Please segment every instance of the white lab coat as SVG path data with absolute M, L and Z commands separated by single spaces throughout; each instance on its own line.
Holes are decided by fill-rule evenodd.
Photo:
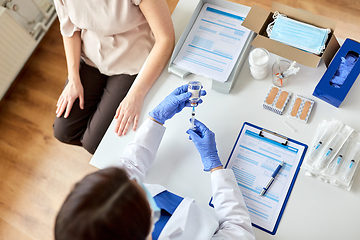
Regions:
M 182 239 L 187 240 L 232 239 L 236 240 L 247 239 L 255 239 L 253 232 L 249 215 L 239 188 L 237 184 L 232 170 L 225 169 L 214 171 L 211 175 L 213 202 L 217 218 L 209 212 L 197 205 L 193 199 L 185 197 L 171 217 L 160 234 L 159 239 L 163 240 L 167 239 L 176 240 Z M 146 173 L 154 160 L 161 140 L 165 131 L 165 127 L 149 119 L 147 119 L 138 130 L 134 140 L 127 145 L 122 156 L 119 161 L 119 167 L 123 167 L 128 172 L 130 176 L 136 175 L 143 181 Z M 161 192 L 166 190 L 163 186 L 152 184 L 145 185 L 153 196 Z

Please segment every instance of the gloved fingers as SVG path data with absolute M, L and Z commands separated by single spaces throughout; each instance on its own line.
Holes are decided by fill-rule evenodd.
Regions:
M 201 90 L 200 93 L 201 96 L 204 96 L 208 93 L 204 90 Z
M 194 124 L 194 129 L 188 129 L 188 131 L 190 130 L 194 132 L 201 138 L 203 138 L 203 133 L 201 132 L 199 127 L 197 127 L 195 123 L 196 123 L 197 119 L 195 119 Z M 190 117 L 189 122 L 192 123 L 192 119 Z
M 179 87 L 178 87 L 169 95 L 179 95 L 183 93 L 187 92 L 188 86 L 188 84 L 184 84 L 186 85 L 183 85 Z
M 194 142 L 198 139 L 202 137 L 195 131 L 191 129 L 189 129 L 185 132 L 188 134 L 189 134 L 189 140 L 192 140 Z
M 203 136 L 207 135 L 205 134 L 210 131 L 211 132 L 207 127 L 207 126 L 200 121 L 196 119 L 195 118 L 194 124 L 196 128 L 196 130 L 197 130 L 202 133 L 200 134 Z M 190 120 L 191 122 L 191 119 Z
M 180 103 L 187 101 L 191 96 L 191 93 L 190 92 L 187 92 L 180 94 L 176 96 L 173 96 L 172 99 L 174 104 L 177 105 Z

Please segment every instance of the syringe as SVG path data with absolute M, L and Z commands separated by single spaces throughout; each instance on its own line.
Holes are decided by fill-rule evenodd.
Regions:
M 349 164 L 349 165 L 346 170 L 344 177 L 345 182 L 346 181 L 349 181 L 352 175 L 352 174 L 354 167 L 355 161 L 356 160 L 352 159 Z
M 190 81 L 188 84 L 188 92 L 191 92 L 191 97 L 189 98 L 190 104 L 192 107 L 191 128 L 193 130 L 195 130 L 195 108 L 198 104 L 199 99 L 200 100 L 202 84 L 198 81 Z
M 327 129 L 326 131 L 317 142 L 313 147 L 312 152 L 311 150 L 309 162 L 311 165 L 313 164 L 321 149 L 322 149 L 323 143 L 327 141 L 330 136 L 332 132 L 331 130 Z
M 333 161 L 329 167 L 329 173 L 330 175 L 334 175 L 338 173 L 339 170 L 341 165 L 342 165 L 342 161 L 344 157 L 348 151 L 349 148 L 351 144 L 351 141 L 349 140 L 348 139 L 340 150 L 337 156 Z
M 342 134 L 341 132 L 336 134 L 328 145 L 328 148 L 325 154 L 320 160 L 317 165 L 319 169 L 320 170 L 324 169 L 328 164 L 329 161 L 333 155 L 332 156 L 333 151 L 337 148 L 340 141 L 342 141 L 343 137 L 343 132 Z
M 356 161 L 358 161 L 359 156 L 360 152 L 360 143 L 358 142 L 357 142 L 355 147 L 353 148 L 355 149 L 350 156 L 351 161 L 347 163 L 349 164 L 348 165 L 341 179 L 343 181 L 348 181 L 352 178 L 355 167 Z
M 195 107 L 194 105 L 192 109 L 192 113 L 191 124 L 192 124 L 191 129 L 194 130 L 195 130 L 195 122 L 194 124 L 195 118 Z

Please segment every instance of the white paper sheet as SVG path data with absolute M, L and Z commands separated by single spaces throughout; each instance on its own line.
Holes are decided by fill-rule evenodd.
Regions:
M 243 16 L 237 12 L 226 9 L 207 3 L 202 8 L 179 53 L 176 57 L 173 63 L 176 66 L 192 73 L 204 76 L 224 83 L 228 78 L 242 50 L 250 32 L 247 28 L 240 26 L 246 16 Z
M 227 167 L 232 169 L 234 173 L 244 198 L 251 217 L 252 223 L 271 232 L 273 232 L 293 179 L 305 148 L 304 146 L 290 141 L 286 146 L 269 139 L 259 136 L 260 130 L 251 126 L 245 124 L 238 141 L 229 160 Z M 274 181 L 264 196 L 260 196 L 260 192 L 267 182 L 276 168 L 283 160 L 285 163 L 276 177 Z

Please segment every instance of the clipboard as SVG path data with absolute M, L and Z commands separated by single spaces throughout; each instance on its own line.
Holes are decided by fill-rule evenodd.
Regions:
M 241 15 L 246 16 L 251 8 L 247 6 L 223 0 L 200 0 L 180 38 L 179 38 L 178 42 L 175 47 L 169 63 L 168 71 L 182 78 L 184 78 L 190 74 L 190 71 L 184 69 L 174 64 L 175 59 L 181 51 L 181 49 L 195 24 L 196 20 L 200 13 L 202 8 L 206 4 L 212 4 L 222 8 L 232 10 L 237 12 Z M 229 93 L 236 81 L 251 49 L 251 43 L 254 38 L 256 34 L 251 30 L 249 34 L 246 38 L 246 40 L 242 50 L 237 58 L 237 60 L 226 82 L 221 82 L 214 80 L 210 77 L 212 81 L 212 89 L 224 93 Z
M 294 185 L 306 152 L 308 147 L 307 145 L 247 122 L 246 121 L 243 125 L 228 159 L 225 168 L 232 168 L 239 187 L 244 197 L 245 203 L 248 209 L 253 226 L 273 235 L 276 233 L 282 216 Z M 285 163 L 276 177 L 269 189 L 264 196 L 260 196 L 260 192 L 267 182 L 276 168 L 284 159 Z M 209 205 L 213 207 L 211 198 Z

